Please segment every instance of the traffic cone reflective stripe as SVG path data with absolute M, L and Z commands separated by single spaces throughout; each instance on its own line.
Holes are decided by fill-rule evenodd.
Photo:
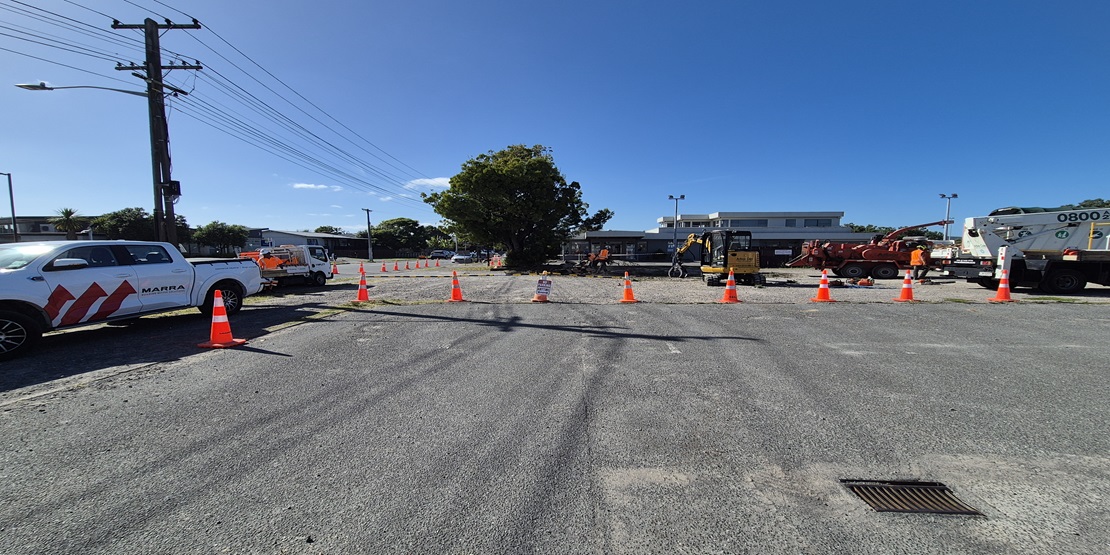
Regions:
M 356 301 L 354 302 L 365 302 L 369 301 L 369 300 L 365 276 L 363 273 L 360 277 L 359 286 Z
M 451 297 L 448 302 L 466 302 L 463 298 L 460 285 L 458 279 L 456 271 L 452 271 L 452 286 Z
M 630 279 L 628 271 L 624 272 L 624 291 L 622 300 L 619 302 L 624 303 L 634 303 L 639 302 L 634 296 Z
M 736 283 L 734 275 L 734 271 L 730 268 L 723 297 L 718 303 L 737 303 L 742 302 L 738 299 L 737 292 Z
M 822 275 L 817 296 L 811 299 L 812 302 L 836 302 L 830 297 L 828 274 L 827 270 L 822 270 Z
M 900 296 L 900 297 L 893 300 L 896 302 L 915 302 L 913 295 L 913 288 L 911 271 L 907 269 L 905 276 Z
M 1006 269 L 1002 269 L 1002 273 L 999 282 L 995 298 L 988 299 L 989 302 L 1017 302 L 1011 298 L 1008 276 L 1008 272 Z
M 221 290 L 215 289 L 214 294 L 210 335 L 210 341 L 198 344 L 198 347 L 211 348 L 225 348 L 237 346 L 245 344 L 248 341 L 244 339 L 237 339 L 233 337 L 229 322 L 223 302 Z

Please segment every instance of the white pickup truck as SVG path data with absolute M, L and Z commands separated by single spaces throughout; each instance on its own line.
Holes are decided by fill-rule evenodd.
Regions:
M 86 240 L 1 244 L 0 249 L 0 360 L 16 357 L 31 348 L 46 331 L 98 322 L 135 318 L 141 315 L 187 307 L 197 307 L 208 315 L 212 311 L 214 291 L 220 290 L 227 313 L 232 315 L 241 308 L 244 297 L 257 293 L 263 288 L 263 281 L 258 265 L 249 259 L 186 259 L 172 244 L 140 241 L 90 241 Z

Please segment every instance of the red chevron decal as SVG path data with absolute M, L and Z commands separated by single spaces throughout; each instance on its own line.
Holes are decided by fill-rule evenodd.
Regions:
M 130 295 L 136 293 L 136 291 L 129 281 L 125 280 L 102 302 L 99 309 L 88 321 L 93 321 L 102 320 L 109 317 L 119 309 L 125 299 Z
M 71 325 L 80 322 L 94 303 L 99 299 L 108 295 L 95 281 L 71 306 L 66 313 L 59 324 L 59 326 Z
M 44 309 L 48 316 L 50 321 L 54 321 L 60 313 L 64 305 L 69 301 L 75 300 L 75 297 L 66 289 L 59 284 L 52 292 Z

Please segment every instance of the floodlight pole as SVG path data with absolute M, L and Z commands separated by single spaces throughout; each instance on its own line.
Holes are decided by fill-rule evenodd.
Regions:
M 671 195 L 667 196 L 669 200 L 674 200 L 675 204 L 674 219 L 672 223 L 673 233 L 673 243 L 674 253 L 677 258 L 677 242 L 678 232 L 677 227 L 678 209 L 679 201 L 685 199 L 685 194 L 677 196 Z
M 941 198 L 946 200 L 946 214 L 944 219 L 945 221 L 943 231 L 945 240 L 948 240 L 949 236 L 949 231 L 948 227 L 950 218 L 950 212 L 951 200 L 959 196 L 955 193 L 950 195 L 940 194 Z

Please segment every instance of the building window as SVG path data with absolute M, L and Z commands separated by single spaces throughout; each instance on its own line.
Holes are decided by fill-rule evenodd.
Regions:
M 795 219 L 786 219 L 785 222 L 785 227 L 797 227 L 797 220 Z
M 736 220 L 730 220 L 731 224 L 730 227 L 768 227 L 768 220 L 764 219 L 738 219 Z
M 814 219 L 804 219 L 804 227 L 832 227 L 832 219 L 828 218 L 816 218 Z

